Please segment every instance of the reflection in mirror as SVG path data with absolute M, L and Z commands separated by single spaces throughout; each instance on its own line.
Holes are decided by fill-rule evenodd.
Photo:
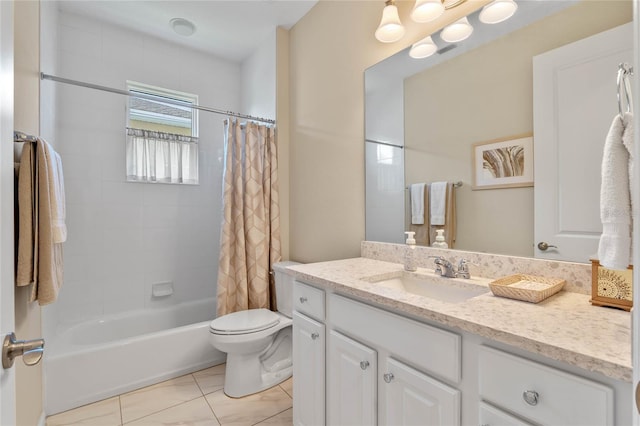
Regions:
M 532 256 L 588 262 L 588 256 L 572 257 L 555 248 L 543 252 L 535 247 L 534 227 L 539 215 L 534 216 L 536 197 L 557 197 L 560 203 L 596 203 L 591 206 L 579 204 L 572 206 L 571 211 L 581 211 L 599 223 L 598 209 L 601 155 L 605 136 L 616 111 L 615 82 L 618 57 L 632 63 L 631 51 L 627 50 L 612 59 L 615 63 L 608 73 L 609 63 L 605 68 L 605 81 L 595 81 L 595 74 L 585 73 L 586 93 L 569 98 L 565 92 L 561 93 L 585 121 L 594 121 L 594 129 L 580 145 L 588 148 L 570 152 L 565 148 L 556 149 L 560 154 L 574 160 L 570 174 L 580 177 L 581 189 L 570 185 L 571 190 L 589 193 L 583 198 L 565 194 L 553 195 L 557 190 L 535 195 L 532 187 L 472 190 L 472 144 L 533 133 L 536 174 L 552 172 L 535 150 L 543 142 L 537 139 L 538 124 L 534 125 L 534 99 L 540 99 L 534 88 L 533 58 L 558 48 L 628 23 L 632 20 L 632 1 L 519 1 L 518 11 L 511 20 L 495 25 L 480 24 L 475 13 L 468 18 L 476 30 L 470 38 L 455 45 L 443 43 L 438 34 L 432 35 L 439 48 L 438 54 L 419 60 L 410 58 L 406 49 L 365 71 L 366 137 L 366 240 L 403 243 L 403 233 L 411 224 L 408 186 L 415 183 L 441 181 L 464 182 L 456 191 L 457 227 L 456 249 L 523 256 Z M 572 233 L 571 220 L 559 213 L 557 218 L 559 230 L 556 234 Z M 601 228 L 587 232 L 596 244 Z M 602 105 L 591 112 L 591 103 Z M 553 235 L 546 243 L 554 246 Z M 622 52 L 622 46 L 609 46 Z M 388 154 L 379 155 L 380 149 Z

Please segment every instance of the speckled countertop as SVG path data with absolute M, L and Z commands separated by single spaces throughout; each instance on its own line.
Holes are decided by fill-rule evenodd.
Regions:
M 632 381 L 631 338 L 631 316 L 628 312 L 593 306 L 589 303 L 590 295 L 563 291 L 537 304 L 496 297 L 487 289 L 488 293 L 457 303 L 449 303 L 408 293 L 402 290 L 384 287 L 365 280 L 373 276 L 402 271 L 403 264 L 361 257 L 350 259 L 293 266 L 289 268 L 298 279 L 320 287 L 371 302 L 394 311 L 415 316 L 513 346 L 591 371 L 598 372 L 610 377 L 628 382 Z M 418 273 L 433 274 L 433 269 L 419 268 Z M 475 279 L 476 283 L 490 280 Z

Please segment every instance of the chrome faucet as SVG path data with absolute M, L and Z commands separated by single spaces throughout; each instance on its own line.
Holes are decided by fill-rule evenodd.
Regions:
M 455 268 L 452 263 L 447 260 L 444 257 L 440 256 L 435 258 L 434 262 L 437 266 L 435 272 L 443 277 L 454 278 L 456 274 Z
M 449 261 L 442 256 L 429 256 L 434 258 L 434 263 L 436 264 L 435 273 L 443 277 L 452 278 L 462 278 L 469 279 L 470 275 L 468 267 L 468 261 L 464 258 L 460 260 L 457 268 Z

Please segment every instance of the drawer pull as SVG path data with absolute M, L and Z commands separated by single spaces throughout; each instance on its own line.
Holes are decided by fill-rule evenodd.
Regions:
M 360 366 L 362 370 L 366 370 L 369 366 L 370 365 L 369 361 L 361 361 L 360 364 Z
M 313 340 L 315 340 L 319 338 L 319 333 L 315 332 L 311 334 L 312 341 Z
M 299 298 L 300 302 L 300 303 L 304 303 L 307 302 L 308 298 L 307 300 L 307 297 L 301 297 Z
M 539 396 L 538 392 L 529 390 L 524 392 L 523 393 L 523 398 L 526 403 L 532 406 L 534 406 L 538 404 L 538 400 Z
M 386 383 L 390 383 L 394 378 L 394 377 L 393 373 L 385 373 L 383 376 L 383 378 Z

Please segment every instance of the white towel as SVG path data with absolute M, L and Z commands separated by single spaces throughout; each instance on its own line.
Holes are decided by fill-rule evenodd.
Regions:
M 631 186 L 633 171 L 632 145 L 633 141 L 633 115 L 625 112 L 624 116 L 615 116 L 605 141 L 602 165 L 602 176 L 600 198 L 600 214 L 603 227 L 603 232 L 599 241 L 598 256 L 601 265 L 610 269 L 626 269 L 631 262 L 632 207 L 635 203 L 632 194 Z
M 63 172 L 61 159 L 58 153 L 45 141 L 41 141 L 44 145 L 46 158 L 48 163 L 49 188 L 51 207 L 52 234 L 54 243 L 61 243 L 66 241 L 67 237 L 65 197 Z
M 420 225 L 424 224 L 424 201 L 425 183 L 419 183 L 410 185 L 411 211 L 411 223 L 415 225 Z
M 445 225 L 446 205 L 447 181 L 444 182 L 433 182 L 430 187 L 430 225 Z

